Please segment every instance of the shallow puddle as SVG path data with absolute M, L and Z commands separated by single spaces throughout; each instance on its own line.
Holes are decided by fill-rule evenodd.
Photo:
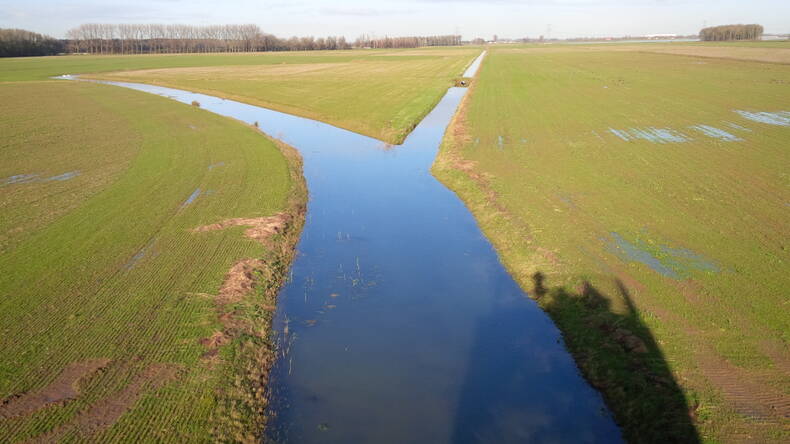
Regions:
M 730 128 L 745 132 L 752 132 L 752 130 L 748 128 L 742 126 L 732 122 L 726 122 L 727 124 Z
M 44 181 L 65 181 L 73 178 L 78 176 L 81 173 L 78 171 L 73 171 L 62 174 L 44 179 L 42 180 Z
M 696 126 L 689 127 L 700 132 L 706 136 L 728 142 L 743 141 L 743 139 L 718 128 L 706 125 L 696 125 Z
M 655 271 L 665 276 L 680 280 L 681 277 L 675 270 L 665 265 L 651 253 L 626 240 L 616 232 L 611 232 L 613 240 L 612 246 L 615 253 L 622 258 L 630 261 L 643 263 Z
M 181 208 L 184 208 L 188 206 L 196 200 L 201 194 L 201 190 L 202 189 L 198 188 L 193 191 L 193 193 L 182 203 Z
M 31 182 L 37 180 L 40 174 L 21 174 L 19 175 L 15 175 L 5 178 L 0 184 L 0 186 L 25 183 Z
M 467 89 L 452 87 L 433 111 L 418 125 L 403 145 L 381 150 L 383 142 L 318 122 L 220 98 L 148 85 L 114 83 L 121 86 L 170 97 L 187 104 L 197 99 L 203 109 L 247 122 L 297 148 L 304 158 L 304 173 L 310 193 L 306 222 L 287 284 L 281 289 L 274 325 L 279 344 L 279 358 L 271 373 L 270 423 L 264 441 L 310 443 L 442 443 L 475 441 L 498 442 L 621 442 L 620 433 L 601 397 L 581 376 L 552 321 L 512 280 L 464 204 L 429 173 L 447 126 Z
M 737 113 L 746 119 L 756 122 L 779 126 L 790 126 L 790 112 L 786 111 L 770 112 L 751 112 L 738 110 Z
M 671 129 L 649 127 L 647 128 L 633 128 L 622 130 L 611 128 L 608 131 L 616 136 L 625 141 L 642 140 L 660 144 L 671 143 L 681 143 L 689 141 L 691 139 L 679 132 Z
M 720 272 L 720 268 L 702 256 L 690 250 L 683 248 L 675 248 L 659 245 L 652 248 L 642 241 L 630 242 L 617 233 L 610 233 L 612 239 L 609 244 L 610 251 L 624 260 L 631 262 L 638 262 L 646 265 L 654 271 L 665 276 L 675 279 L 683 279 L 690 271 L 695 270 L 707 272 Z
M 23 184 L 37 182 L 65 181 L 81 175 L 79 171 L 71 171 L 59 175 L 43 178 L 38 173 L 34 174 L 24 174 L 11 176 L 4 179 L 0 183 L 0 187 L 8 185 Z

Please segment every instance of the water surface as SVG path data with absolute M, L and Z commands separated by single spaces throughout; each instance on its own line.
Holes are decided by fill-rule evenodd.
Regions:
M 598 393 L 584 381 L 564 347 L 558 330 L 543 311 L 524 293 L 504 269 L 493 249 L 459 198 L 433 178 L 429 171 L 447 125 L 467 90 L 453 87 L 401 146 L 393 147 L 380 141 L 321 123 L 237 102 L 156 86 L 113 82 L 117 85 L 170 97 L 184 103 L 199 102 L 204 109 L 250 123 L 257 122 L 263 131 L 299 149 L 304 159 L 304 172 L 310 193 L 306 222 L 289 280 L 280 293 L 274 326 L 280 340 L 280 356 L 271 373 L 272 419 L 264 441 L 306 443 L 620 442 L 620 433 Z
M 463 77 L 474 77 L 478 70 L 483 60 L 487 53 L 487 51 L 483 51 L 472 63 L 466 70 L 463 75 Z

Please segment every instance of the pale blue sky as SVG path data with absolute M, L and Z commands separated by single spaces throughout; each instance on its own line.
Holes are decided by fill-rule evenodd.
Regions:
M 550 24 L 552 37 L 641 35 L 662 33 L 695 34 L 704 24 L 761 23 L 770 33 L 790 33 L 790 0 L 459 0 L 224 0 L 0 0 L 0 28 L 16 27 L 62 37 L 69 28 L 88 22 L 117 23 L 178 23 L 197 24 L 252 23 L 259 25 L 264 31 L 283 37 L 294 35 L 342 35 L 352 39 L 363 33 L 382 35 L 420 35 L 461 33 L 465 38 L 500 36 L 516 38 L 546 34 Z

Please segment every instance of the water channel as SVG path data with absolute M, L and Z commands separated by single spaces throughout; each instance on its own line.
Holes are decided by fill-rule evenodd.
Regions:
M 118 82 L 103 82 L 169 97 L 187 104 L 197 100 L 204 109 L 249 123 L 257 122 L 263 131 L 297 148 L 304 159 L 304 172 L 310 193 L 306 222 L 288 283 L 281 290 L 274 326 L 281 347 L 271 375 L 271 419 L 264 442 L 322 443 L 621 442 L 621 435 L 600 395 L 582 378 L 552 321 L 516 284 L 460 199 L 429 173 L 447 126 L 467 90 L 453 87 L 399 147 L 326 124 L 229 100 L 164 87 Z

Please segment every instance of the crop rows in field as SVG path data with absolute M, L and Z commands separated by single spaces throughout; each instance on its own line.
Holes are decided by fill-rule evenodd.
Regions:
M 12 440 L 39 439 L 122 441 L 134 440 L 207 441 L 226 419 L 215 416 L 234 388 L 236 373 L 247 371 L 237 349 L 244 343 L 238 338 L 212 359 L 206 359 L 206 346 L 200 341 L 225 328 L 218 319 L 215 297 L 227 271 L 242 258 L 282 261 L 281 239 L 266 246 L 244 237 L 242 227 L 196 234 L 192 228 L 234 217 L 260 217 L 282 212 L 294 197 L 297 165 L 289 163 L 276 146 L 254 130 L 200 110 L 141 93 L 106 86 L 66 82 L 0 83 L 5 102 L 19 105 L 0 112 L 1 132 L 12 135 L 3 141 L 2 177 L 38 174 L 44 178 L 78 170 L 81 174 L 58 181 L 17 181 L 0 187 L 3 214 L 18 214 L 1 220 L 5 250 L 0 258 L 0 323 L 3 329 L 0 339 L 0 398 L 9 402 L 0 411 L 0 435 Z M 254 309 L 261 301 L 259 294 L 252 294 L 239 305 L 241 311 Z M 33 96 L 36 106 L 24 106 Z M 235 421 L 248 422 L 250 417 L 239 417 Z

